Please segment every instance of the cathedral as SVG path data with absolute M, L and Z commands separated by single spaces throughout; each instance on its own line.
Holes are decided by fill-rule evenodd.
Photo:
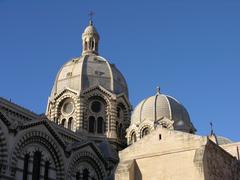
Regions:
M 99 47 L 100 37 L 91 19 L 82 36 L 82 53 L 80 57 L 74 58 L 64 64 L 58 72 L 47 102 L 46 113 L 40 115 L 3 98 L 0 98 L 0 180 L 136 180 L 240 180 L 240 142 L 233 142 L 228 138 L 217 136 L 213 131 L 207 136 L 195 135 L 196 130 L 184 105 L 171 96 L 163 94 L 158 87 L 156 93 L 144 99 L 133 110 L 129 100 L 128 87 L 126 80 L 117 67 L 99 54 Z

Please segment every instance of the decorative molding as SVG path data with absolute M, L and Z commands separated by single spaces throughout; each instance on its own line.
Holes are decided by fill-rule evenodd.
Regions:
M 14 178 L 16 171 L 16 167 L 18 159 L 18 157 L 22 154 L 25 147 L 31 144 L 36 143 L 41 146 L 45 147 L 51 155 L 53 159 L 56 168 L 57 174 L 57 179 L 64 180 L 64 163 L 62 155 L 57 145 L 51 137 L 45 133 L 40 131 L 34 130 L 32 130 L 22 135 L 18 140 L 15 145 L 11 154 L 11 161 L 10 165 L 12 169 L 11 177 L 12 175 Z
M 106 176 L 106 172 L 104 167 L 102 163 L 100 163 L 99 159 L 93 154 L 89 152 L 85 151 L 81 151 L 83 152 L 78 152 L 75 154 L 73 156 L 70 161 L 72 163 L 70 163 L 67 171 L 69 175 L 75 176 L 71 173 L 73 173 L 77 170 L 74 170 L 79 166 L 77 165 L 83 162 L 87 162 L 86 163 L 90 164 L 95 171 L 98 177 L 98 179 L 102 179 Z
M 51 134 L 61 146 L 64 150 L 66 149 L 66 145 L 62 138 L 61 137 L 54 129 L 50 124 L 48 121 L 49 120 L 43 120 L 41 121 L 36 121 L 31 123 L 25 124 L 19 127 L 21 130 L 30 128 L 41 125 L 44 125 L 48 130 Z
M 5 113 L 1 112 L 0 113 L 0 118 L 3 122 L 5 125 L 9 127 L 11 125 L 11 121 L 7 118 L 6 117 Z
M 97 86 L 91 87 L 86 90 L 85 90 L 81 93 L 84 95 L 88 94 L 92 92 L 96 92 L 96 90 L 100 91 L 101 93 L 106 94 L 104 95 L 109 97 L 107 98 L 113 98 L 114 96 L 114 94 L 110 92 L 103 87 L 99 85 Z
M 1 126 L 0 127 L 0 174 L 5 174 L 8 166 L 8 148 L 6 139 L 6 135 L 4 133 L 4 131 L 3 131 Z M 1 123 L 0 121 L 0 126 L 1 124 Z M 2 117 L 1 118 L 2 120 Z

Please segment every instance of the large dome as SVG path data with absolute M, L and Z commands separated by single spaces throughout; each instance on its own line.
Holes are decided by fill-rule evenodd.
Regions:
M 95 54 L 90 54 L 86 55 L 82 55 L 81 57 L 73 59 L 66 63 L 62 67 L 58 73 L 52 90 L 52 97 L 61 92 L 66 88 L 72 89 L 73 90 L 79 92 L 83 91 L 91 87 L 98 86 L 98 85 L 116 94 L 120 94 L 123 93 L 128 96 L 128 91 L 127 84 L 123 76 L 117 68 L 102 57 Z
M 131 107 L 128 97 L 128 87 L 125 79 L 121 73 L 114 64 L 111 63 L 100 55 L 98 50 L 100 37 L 91 20 L 82 35 L 82 53 L 79 57 L 71 59 L 62 66 L 57 74 L 48 103 L 46 111 L 46 114 L 49 119 L 64 127 L 88 137 L 92 140 L 99 142 L 106 139 L 111 143 L 114 143 L 114 148 L 120 150 L 126 145 L 126 141 L 124 132 L 130 123 Z
M 194 132 L 196 131 L 191 121 L 188 113 L 184 106 L 180 103 L 174 98 L 170 96 L 162 94 L 160 94 L 160 91 L 155 95 L 147 98 L 142 101 L 138 104 L 133 112 L 131 120 L 131 125 L 135 125 L 137 126 L 144 122 L 145 121 L 156 121 L 163 118 L 166 118 L 170 120 L 173 120 L 173 125 L 174 129 L 183 131 L 188 132 Z
M 73 59 L 64 64 L 58 73 L 52 90 L 51 97 L 54 97 L 65 89 L 68 88 L 73 90 L 77 92 L 80 92 L 92 87 L 97 86 L 101 86 L 106 89 L 115 94 L 119 94 L 123 93 L 128 97 L 128 89 L 127 84 L 123 76 L 118 69 L 114 65 L 109 63 L 106 59 L 98 55 L 98 47 L 100 38 L 98 33 L 91 20 L 88 25 L 85 29 L 82 35 L 82 45 L 83 43 L 82 55 L 78 58 Z

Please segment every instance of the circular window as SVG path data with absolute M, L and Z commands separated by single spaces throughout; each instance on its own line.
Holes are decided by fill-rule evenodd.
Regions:
M 101 110 L 101 103 L 99 101 L 95 101 L 93 102 L 92 102 L 91 106 L 91 110 L 96 113 L 100 112 Z
M 62 109 L 63 113 L 67 114 L 71 114 L 72 113 L 74 109 L 74 105 L 73 102 L 66 102 L 65 104 L 64 102 Z

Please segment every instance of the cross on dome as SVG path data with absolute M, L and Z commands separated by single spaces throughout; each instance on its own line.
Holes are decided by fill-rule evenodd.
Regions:
M 161 93 L 160 88 L 160 86 L 157 86 L 157 94 L 160 94 Z
M 88 13 L 89 19 L 89 25 L 93 25 L 93 17 L 95 14 L 95 12 L 91 11 Z
M 213 123 L 211 121 L 210 123 L 211 131 L 211 135 L 215 134 L 214 133 L 213 127 Z

